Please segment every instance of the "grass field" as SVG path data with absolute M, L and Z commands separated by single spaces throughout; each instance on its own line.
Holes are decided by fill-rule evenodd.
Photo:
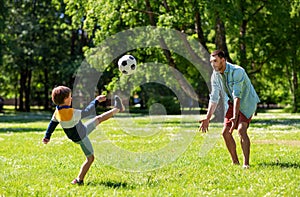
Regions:
M 43 145 L 41 141 L 51 115 L 50 113 L 8 113 L 0 116 L 0 184 L 0 196 L 300 196 L 300 115 L 284 113 L 279 110 L 274 110 L 256 115 L 249 129 L 249 135 L 252 143 L 251 148 L 251 169 L 245 170 L 240 166 L 231 165 L 230 158 L 220 133 L 223 124 L 217 123 L 211 123 L 209 134 L 196 133 L 198 126 L 198 116 L 187 116 L 183 119 L 179 116 L 157 117 L 138 117 L 131 118 L 125 115 L 119 116 L 102 124 L 90 135 L 95 145 L 96 159 L 86 178 L 84 186 L 74 186 L 70 184 L 71 180 L 76 177 L 80 167 L 85 158 L 78 145 L 68 140 L 60 127 L 56 129 L 48 145 Z M 131 172 L 136 170 L 124 171 L 118 164 L 116 169 L 113 162 L 122 161 L 127 170 L 131 163 L 134 169 L 139 169 L 133 161 L 126 163 L 127 156 L 117 152 L 109 166 L 100 155 L 104 151 L 115 151 L 108 148 L 108 142 L 126 152 L 135 153 L 152 153 L 165 148 L 167 154 L 175 156 L 176 151 L 185 150 L 174 162 L 169 163 L 165 161 L 157 166 L 151 164 L 148 169 L 158 169 L 148 171 L 144 168 L 138 172 Z M 189 139 L 178 149 L 176 142 L 182 140 Z M 237 144 L 240 161 L 242 156 L 239 142 Z M 167 149 L 166 148 L 170 143 L 174 149 Z M 235 130 L 234 137 L 238 141 L 238 137 Z M 124 123 L 124 128 L 118 126 Z M 176 150 L 173 155 L 171 150 Z M 133 133 L 127 133 L 131 129 Z

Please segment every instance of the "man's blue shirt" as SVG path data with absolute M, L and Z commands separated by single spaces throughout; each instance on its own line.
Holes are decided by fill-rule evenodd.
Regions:
M 260 102 L 259 98 L 248 76 L 243 68 L 237 65 L 234 65 L 230 63 L 226 62 L 226 68 L 223 74 L 216 71 L 213 71 L 211 78 L 212 89 L 210 96 L 210 102 L 214 103 L 218 103 L 220 98 L 220 93 L 224 99 L 225 109 L 225 114 L 228 109 L 228 102 L 229 98 L 235 99 L 236 98 L 240 98 L 240 110 L 248 119 L 252 116 L 256 109 L 257 103 Z M 224 82 L 222 82 L 222 77 L 225 77 Z M 226 87 L 228 90 L 228 96 L 226 91 Z

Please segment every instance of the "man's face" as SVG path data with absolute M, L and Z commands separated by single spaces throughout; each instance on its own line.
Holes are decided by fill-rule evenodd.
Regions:
M 211 65 L 215 71 L 223 73 L 225 69 L 225 63 L 224 65 L 225 59 L 223 58 L 221 58 L 217 55 L 213 56 L 210 56 L 210 59 Z

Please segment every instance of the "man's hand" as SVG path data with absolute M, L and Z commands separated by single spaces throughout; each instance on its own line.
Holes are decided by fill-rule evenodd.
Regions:
M 201 124 L 199 128 L 199 131 L 203 131 L 201 132 L 206 133 L 208 130 L 209 123 L 209 119 L 204 119 L 199 121 Z
M 51 139 L 43 138 L 42 142 L 45 144 L 47 144 L 50 140 Z
M 240 98 L 236 98 L 234 99 L 233 108 L 233 116 L 230 120 L 232 124 L 230 129 L 229 132 L 232 133 L 233 133 L 233 131 L 236 127 L 237 122 L 238 118 L 238 116 L 240 109 Z
M 236 128 L 237 120 L 237 118 L 236 117 L 232 117 L 230 120 L 232 124 L 230 129 L 229 132 L 230 133 L 232 134 L 234 129 Z
M 104 95 L 100 95 L 96 97 L 96 101 L 97 100 L 100 102 L 106 101 L 106 96 Z

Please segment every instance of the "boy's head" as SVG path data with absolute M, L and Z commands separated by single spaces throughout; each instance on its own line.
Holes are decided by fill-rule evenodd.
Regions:
M 59 105 L 64 104 L 64 100 L 69 97 L 69 96 L 71 93 L 71 89 L 65 86 L 57 86 L 59 87 L 55 87 L 52 91 L 52 100 L 54 104 Z

